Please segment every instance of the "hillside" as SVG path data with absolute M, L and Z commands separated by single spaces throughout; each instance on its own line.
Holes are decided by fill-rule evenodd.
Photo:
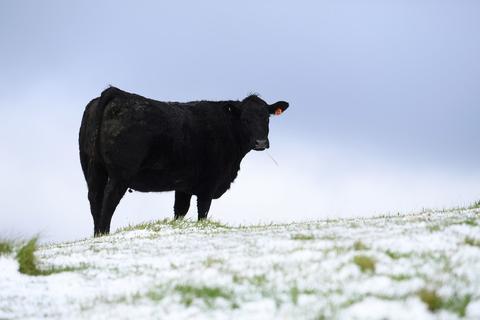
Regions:
M 425 212 L 403 216 L 388 216 L 360 219 L 341 219 L 287 224 L 237 227 L 226 226 L 213 221 L 202 223 L 166 220 L 128 227 L 108 236 L 77 241 L 39 246 L 35 252 L 38 272 L 46 275 L 33 276 L 20 273 L 18 259 L 21 244 L 14 244 L 0 256 L 0 319 L 56 318 L 113 319 L 193 319 L 455 319 L 459 318 L 480 319 L 480 208 Z

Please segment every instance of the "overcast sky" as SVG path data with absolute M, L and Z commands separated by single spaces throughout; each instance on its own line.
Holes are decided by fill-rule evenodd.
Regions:
M 167 4 L 151 1 L 0 1 L 0 237 L 25 237 L 38 233 L 46 242 L 90 236 L 93 228 L 87 197 L 87 191 L 78 159 L 78 130 L 85 105 L 109 84 L 156 99 L 171 101 L 241 99 L 251 92 L 258 92 L 267 101 L 288 100 L 291 106 L 285 114 L 272 120 L 270 128 L 271 154 L 280 165 L 276 165 L 265 152 L 250 153 L 245 158 L 238 178 L 229 192 L 211 205 L 210 217 L 230 223 L 247 223 L 317 219 L 336 216 L 364 216 L 383 213 L 409 212 L 428 207 L 447 207 L 467 204 L 480 198 L 480 133 L 478 123 L 480 116 L 480 2 L 475 0 L 349 1 L 175 1 Z M 113 229 L 126 224 L 172 216 L 173 193 L 143 194 L 126 194 L 113 218 Z M 187 216 L 197 217 L 194 205 Z

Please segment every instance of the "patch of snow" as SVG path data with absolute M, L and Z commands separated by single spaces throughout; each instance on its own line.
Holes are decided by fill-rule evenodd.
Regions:
M 363 319 L 368 320 L 382 320 L 387 319 L 392 320 L 435 319 L 434 315 L 431 314 L 423 303 L 417 299 L 408 299 L 402 302 L 392 301 L 387 301 L 371 297 L 365 299 L 362 301 L 353 305 L 346 309 L 339 315 L 339 319 L 343 320 L 352 319 L 359 320 Z
M 442 299 L 472 297 L 466 309 L 466 319 L 480 319 L 480 247 L 465 243 L 465 237 L 479 237 L 480 210 L 454 211 L 401 216 L 305 222 L 288 224 L 223 228 L 212 225 L 201 225 L 188 221 L 176 226 L 166 222 L 160 222 L 145 229 L 118 232 L 105 237 L 41 246 L 36 253 L 41 268 L 72 266 L 73 271 L 35 277 L 20 274 L 14 254 L 0 257 L 0 318 L 102 319 L 161 318 L 190 319 L 295 319 L 456 319 L 460 317 L 455 310 L 442 308 L 433 314 L 420 299 L 417 292 L 424 288 L 435 291 Z M 375 270 L 362 272 L 353 259 L 358 255 L 367 256 L 375 262 Z M 354 243 L 359 241 L 364 245 L 355 249 Z M 473 219 L 474 223 L 464 224 L 465 219 Z

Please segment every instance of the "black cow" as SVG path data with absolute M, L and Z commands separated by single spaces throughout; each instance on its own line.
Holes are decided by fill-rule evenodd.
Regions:
M 175 102 L 160 102 L 110 87 L 87 105 L 83 115 L 79 136 L 80 158 L 83 171 L 88 187 L 88 197 L 94 222 L 94 235 L 109 233 L 111 219 L 115 209 L 128 188 L 143 192 L 175 191 L 174 215 L 176 219 L 184 217 L 189 209 L 191 196 L 197 195 L 198 219 L 206 219 L 212 199 L 220 198 L 230 187 L 237 175 L 242 158 L 251 150 L 263 150 L 269 147 L 268 134 L 269 115 L 279 115 L 288 108 L 288 103 L 283 101 L 270 105 L 254 94 L 241 101 L 199 101 L 183 103 Z

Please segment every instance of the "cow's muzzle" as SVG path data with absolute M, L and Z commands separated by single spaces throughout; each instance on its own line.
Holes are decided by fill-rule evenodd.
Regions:
M 268 139 L 265 139 L 261 140 L 256 140 L 255 143 L 254 150 L 257 151 L 261 151 L 266 149 L 269 148 L 269 141 Z

